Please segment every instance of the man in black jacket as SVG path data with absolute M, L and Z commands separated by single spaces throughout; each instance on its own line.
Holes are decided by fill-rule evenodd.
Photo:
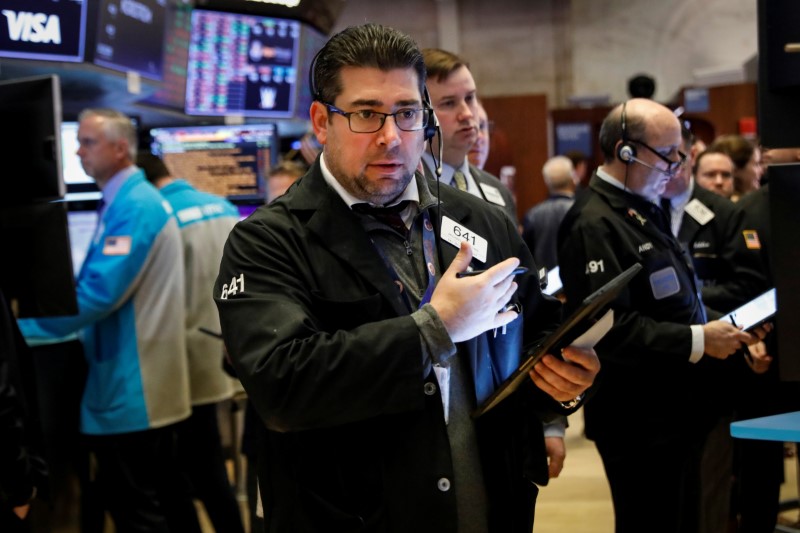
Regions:
M 688 475 L 695 470 L 703 437 L 702 419 L 704 395 L 691 384 L 696 363 L 706 357 L 725 359 L 745 342 L 754 342 L 753 337 L 722 321 L 708 322 L 691 262 L 671 233 L 664 213 L 656 203 L 669 180 L 686 160 L 681 148 L 681 124 L 668 108 L 647 99 L 633 99 L 613 109 L 602 124 L 599 141 L 606 160 L 591 179 L 589 189 L 579 196 L 562 223 L 559 235 L 559 262 L 568 308 L 576 306 L 588 295 L 636 262 L 644 267 L 614 304 L 615 325 L 597 347 L 603 366 L 595 395 L 585 408 L 586 436 L 594 441 L 604 463 L 613 498 L 617 533 L 639 531 L 678 532 L 696 521 L 697 484 Z M 641 491 L 642 469 L 646 463 L 649 476 L 659 481 L 647 491 Z
M 267 531 L 531 532 L 537 480 L 547 476 L 541 420 L 574 410 L 599 369 L 593 350 L 565 349 L 570 363 L 548 354 L 526 383 L 494 409 L 474 420 L 469 415 L 519 363 L 522 342 L 534 342 L 560 320 L 559 303 L 542 295 L 535 274 L 511 275 L 518 265 L 532 266 L 532 259 L 511 221 L 499 210 L 470 195 L 444 186 L 438 199 L 417 168 L 425 137 L 431 135 L 430 107 L 423 95 L 425 72 L 421 54 L 410 37 L 382 26 L 368 25 L 345 29 L 324 46 L 313 66 L 311 122 L 324 151 L 309 172 L 283 196 L 236 226 L 228 240 L 215 290 L 225 342 L 237 372 L 267 430 L 259 461 L 259 478 Z M 469 267 L 488 269 L 482 274 L 459 278 Z
M 16 322 L 4 297 L 0 291 L 0 531 L 12 533 L 28 531 L 27 518 L 31 501 L 45 479 L 46 471 L 43 461 L 31 448 L 32 436 L 38 434 L 35 418 L 31 417 L 31 402 L 35 402 L 34 391 L 24 385 L 25 377 L 32 379 L 32 358 L 17 327 Z M 22 371 L 21 366 L 27 367 L 27 372 Z
M 729 312 L 768 289 L 763 263 L 757 250 L 748 249 L 744 237 L 744 212 L 728 199 L 701 186 L 698 180 L 699 175 L 710 181 L 732 180 L 734 164 L 726 154 L 709 149 L 697 155 L 692 168 L 685 166 L 670 180 L 662 197 L 662 205 L 671 219 L 671 231 L 690 254 L 701 288 L 703 301 L 707 307 L 723 313 Z M 751 403 L 750 392 L 754 385 L 763 382 L 761 375 L 769 369 L 772 359 L 767 353 L 766 346 L 761 343 L 749 349 L 750 357 L 732 357 L 725 360 L 706 358 L 698 364 L 697 380 L 708 394 L 703 410 L 707 415 L 708 434 L 703 448 L 700 472 L 701 496 L 698 531 L 712 533 L 727 530 L 730 514 L 732 469 L 735 443 L 729 433 L 735 401 L 744 397 Z M 692 145 L 692 134 L 683 129 L 683 149 L 688 152 Z

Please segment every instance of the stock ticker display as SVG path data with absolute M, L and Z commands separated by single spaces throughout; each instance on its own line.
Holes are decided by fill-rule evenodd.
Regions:
M 230 13 L 193 10 L 191 23 L 192 27 L 188 58 L 185 113 L 193 115 L 226 115 L 233 114 L 279 118 L 293 116 L 296 96 L 298 44 L 300 40 L 301 24 L 296 21 Z

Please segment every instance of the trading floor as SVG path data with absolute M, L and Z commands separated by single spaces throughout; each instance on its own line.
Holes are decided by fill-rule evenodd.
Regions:
M 535 533 L 566 533 L 570 532 L 591 533 L 611 533 L 614 528 L 613 511 L 608 486 L 600 458 L 593 443 L 583 438 L 583 414 L 579 411 L 570 417 L 570 426 L 567 430 L 566 440 L 567 456 L 561 476 L 542 489 L 537 500 Z M 785 459 L 785 481 L 781 488 L 781 502 L 798 499 L 797 468 L 796 456 L 792 456 Z M 800 514 L 797 509 L 783 512 L 778 520 L 779 528 L 775 531 L 794 531 L 780 526 L 792 525 L 797 526 L 800 521 Z

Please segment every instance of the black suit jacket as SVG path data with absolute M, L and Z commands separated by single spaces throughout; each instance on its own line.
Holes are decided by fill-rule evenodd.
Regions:
M 712 192 L 695 185 L 691 200 L 697 200 L 714 213 L 714 218 L 702 224 L 688 212 L 684 212 L 678 236 L 679 241 L 689 249 L 698 278 L 702 283 L 702 296 L 704 302 L 708 307 L 725 314 L 768 289 L 764 266 L 758 250 L 748 249 L 742 234 L 744 227 L 744 212 L 732 202 Z
M 700 220 L 684 210 L 678 237 L 690 254 L 701 285 L 703 302 L 710 310 L 710 316 L 715 317 L 728 312 L 765 291 L 768 287 L 763 264 L 758 250 L 748 249 L 744 237 L 744 212 L 733 202 L 695 184 L 690 201 L 698 201 L 713 213 L 714 217 L 708 221 Z M 707 392 L 703 409 L 708 415 L 706 424 L 713 425 L 721 414 L 729 414 L 745 390 L 751 389 L 760 378 L 752 373 L 745 361 L 743 354 L 739 353 L 723 360 L 704 357 L 698 364 L 693 376 L 699 386 Z
M 441 399 L 433 372 L 424 375 L 421 341 L 417 326 L 398 296 L 395 284 L 355 214 L 324 181 L 318 163 L 284 196 L 237 225 L 229 237 L 214 295 L 220 296 L 223 285 L 236 285 L 236 293 L 218 301 L 225 343 L 248 395 L 268 429 L 261 456 L 260 482 L 269 531 L 357 531 L 367 523 L 369 531 L 456 531 L 455 494 L 437 487 L 438 479 L 452 479 L 453 470 Z M 516 394 L 476 421 L 493 531 L 530 531 L 535 493 L 533 482 L 547 480 L 541 419 L 558 411 L 558 404 L 527 382 Z M 515 255 L 527 266 L 533 262 L 514 226 L 500 210 L 487 207 L 482 200 L 442 186 L 440 206 L 428 210 L 438 234 L 441 217 L 449 217 L 489 240 L 486 265 L 473 260 L 475 267 L 484 268 Z M 541 295 L 535 276 L 520 276 L 517 299 L 524 309 L 523 332 L 526 342 L 533 342 L 560 320 L 559 302 Z M 459 345 L 459 357 L 473 367 L 482 363 L 490 334 Z M 437 251 L 442 271 L 450 264 L 458 249 L 441 241 Z M 423 176 L 417 175 L 419 186 L 427 186 Z

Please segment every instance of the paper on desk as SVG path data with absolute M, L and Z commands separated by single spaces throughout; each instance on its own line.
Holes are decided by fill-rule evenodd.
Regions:
M 595 324 L 571 343 L 569 345 L 584 349 L 588 349 L 592 348 L 606 335 L 613 325 L 614 321 L 613 314 L 613 309 L 609 309 Z

